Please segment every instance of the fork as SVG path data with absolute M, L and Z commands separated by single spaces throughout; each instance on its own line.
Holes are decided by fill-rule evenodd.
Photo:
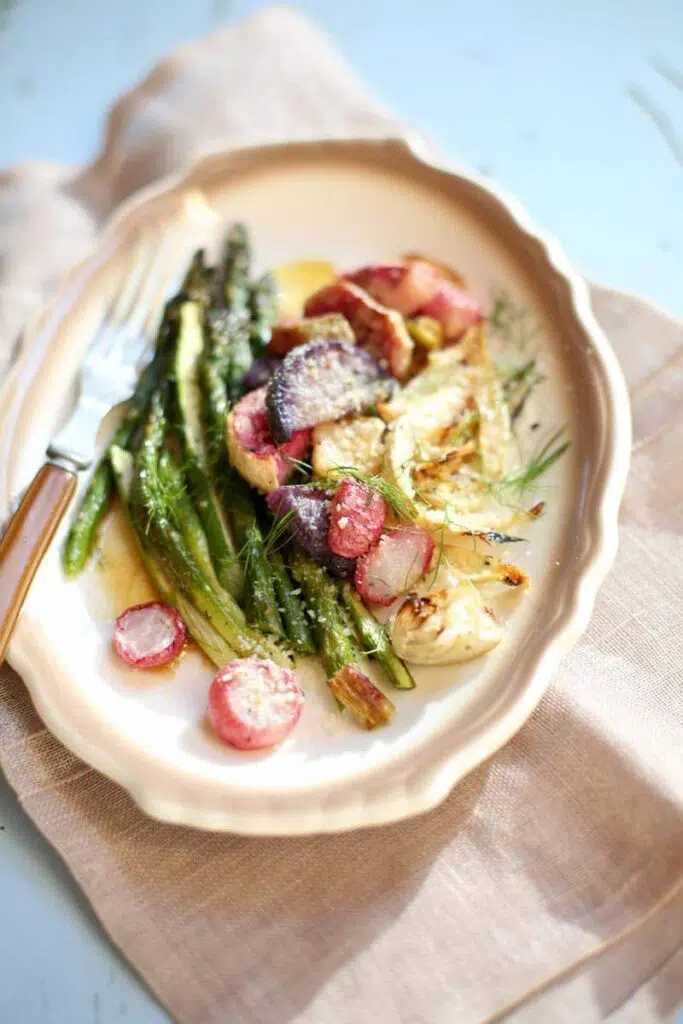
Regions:
M 170 244 L 155 245 L 153 233 L 140 235 L 135 245 L 132 267 L 113 297 L 89 346 L 81 366 L 78 398 L 68 421 L 46 448 L 47 460 L 33 478 L 0 540 L 0 664 L 4 658 L 26 596 L 38 568 L 75 493 L 79 473 L 89 468 L 95 459 L 97 435 L 103 419 L 111 410 L 132 396 L 139 367 L 155 337 L 173 269 Z

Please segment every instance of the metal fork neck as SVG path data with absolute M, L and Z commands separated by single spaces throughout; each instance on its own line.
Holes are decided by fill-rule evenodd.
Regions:
M 47 450 L 48 462 L 73 474 L 86 470 L 91 465 L 91 461 L 86 462 L 81 459 L 73 458 L 67 455 L 55 453 L 50 446 Z

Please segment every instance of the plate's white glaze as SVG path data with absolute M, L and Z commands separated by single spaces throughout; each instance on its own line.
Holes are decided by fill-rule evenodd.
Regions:
M 136 673 L 117 662 L 110 652 L 112 618 L 143 585 L 121 579 L 118 533 L 110 528 L 104 548 L 105 568 L 92 567 L 84 579 L 67 583 L 58 567 L 62 532 L 38 574 L 13 641 L 11 655 L 48 727 L 79 756 L 126 787 L 145 810 L 159 818 L 208 828 L 267 834 L 339 830 L 394 820 L 433 807 L 459 779 L 513 736 L 537 706 L 558 660 L 586 627 L 596 591 L 617 550 L 617 511 L 629 462 L 630 422 L 626 389 L 616 360 L 590 312 L 587 291 L 554 244 L 535 235 L 521 210 L 469 177 L 436 164 L 404 140 L 300 143 L 209 155 L 184 174 L 128 203 L 107 229 L 95 253 L 73 272 L 45 314 L 5 390 L 0 416 L 0 442 L 6 455 L 0 473 L 0 501 L 4 508 L 35 471 L 50 435 L 71 401 L 74 373 L 110 287 L 122 272 L 134 233 L 150 221 L 177 233 L 180 264 L 198 241 L 214 242 L 232 217 L 248 222 L 263 266 L 315 256 L 347 266 L 416 249 L 462 269 L 472 290 L 487 302 L 501 285 L 518 304 L 531 308 L 540 333 L 534 343 L 549 379 L 538 392 L 531 415 L 547 428 L 567 422 L 573 445 L 547 481 L 548 514 L 529 529 L 530 544 L 514 554 L 533 574 L 534 587 L 513 613 L 504 643 L 491 654 L 464 666 L 418 672 L 419 689 L 395 696 L 397 714 L 388 728 L 365 734 L 334 713 L 325 686 L 309 682 L 307 706 L 300 726 L 282 747 L 269 754 L 244 755 L 218 745 L 204 727 L 204 708 L 210 669 L 192 653 L 171 674 Z M 117 584 L 106 590 L 107 562 Z

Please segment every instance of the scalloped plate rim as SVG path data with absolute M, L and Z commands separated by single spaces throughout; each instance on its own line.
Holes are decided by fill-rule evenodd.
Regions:
M 131 765 L 127 768 L 71 725 L 68 715 L 48 698 L 40 681 L 40 669 L 28 643 L 22 643 L 20 625 L 11 645 L 9 660 L 26 684 L 34 704 L 46 727 L 78 757 L 125 788 L 143 811 L 161 821 L 212 830 L 254 835 L 294 835 L 336 832 L 394 822 L 430 810 L 442 802 L 458 782 L 512 739 L 533 713 L 546 690 L 559 659 L 571 649 L 586 630 L 600 586 L 614 561 L 618 545 L 618 512 L 627 477 L 631 445 L 631 421 L 627 387 L 618 360 L 592 312 L 587 284 L 566 258 L 558 242 L 536 229 L 522 205 L 496 186 L 442 156 L 416 134 L 388 134 L 380 137 L 334 138 L 260 144 L 230 149 L 219 146 L 206 147 L 180 170 L 134 194 L 119 206 L 86 256 L 65 274 L 59 287 L 25 331 L 25 337 L 35 337 L 68 301 L 69 287 L 127 218 L 150 202 L 180 188 L 207 160 L 233 161 L 241 156 L 269 154 L 272 159 L 300 150 L 353 150 L 382 147 L 396 148 L 406 159 L 469 182 L 507 210 L 516 230 L 540 243 L 549 269 L 569 284 L 573 314 L 601 363 L 605 384 L 603 397 L 607 402 L 606 440 L 610 450 L 604 485 L 594 504 L 596 527 L 583 572 L 577 575 L 565 613 L 555 625 L 553 638 L 539 649 L 534 670 L 511 707 L 486 731 L 421 773 L 420 779 L 410 776 L 379 801 L 352 801 L 345 807 L 326 808 L 323 800 L 304 814 L 300 810 L 279 815 L 276 821 L 270 812 L 214 810 L 160 798 L 135 779 Z M 0 430 L 4 431 L 21 402 L 20 383 L 31 359 L 31 346 L 25 343 L 0 393 Z M 6 471 L 3 465 L 0 482 L 7 491 Z

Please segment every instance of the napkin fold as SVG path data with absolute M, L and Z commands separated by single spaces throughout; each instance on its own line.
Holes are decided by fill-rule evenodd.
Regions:
M 635 428 L 633 463 L 621 517 L 621 547 L 615 567 L 601 591 L 588 634 L 562 664 L 541 706 L 511 743 L 462 782 L 438 810 L 401 824 L 344 835 L 264 840 L 203 833 L 148 820 L 121 789 L 82 763 L 44 729 L 19 678 L 8 666 L 0 670 L 0 764 L 26 812 L 63 858 L 109 935 L 180 1024 L 376 1024 L 477 1024 L 485 1020 L 529 1022 L 662 1021 L 683 998 L 683 584 L 683 417 L 683 327 L 641 300 L 593 286 L 593 308 L 616 350 L 630 384 Z M 0 175 L 0 370 L 9 363 L 18 331 L 62 272 L 91 246 L 103 221 L 122 199 L 216 143 L 231 145 L 288 138 L 384 134 L 401 130 L 396 120 L 368 96 L 325 37 L 292 10 L 273 7 L 228 30 L 175 52 L 111 109 L 101 156 L 86 169 L 27 164 Z

